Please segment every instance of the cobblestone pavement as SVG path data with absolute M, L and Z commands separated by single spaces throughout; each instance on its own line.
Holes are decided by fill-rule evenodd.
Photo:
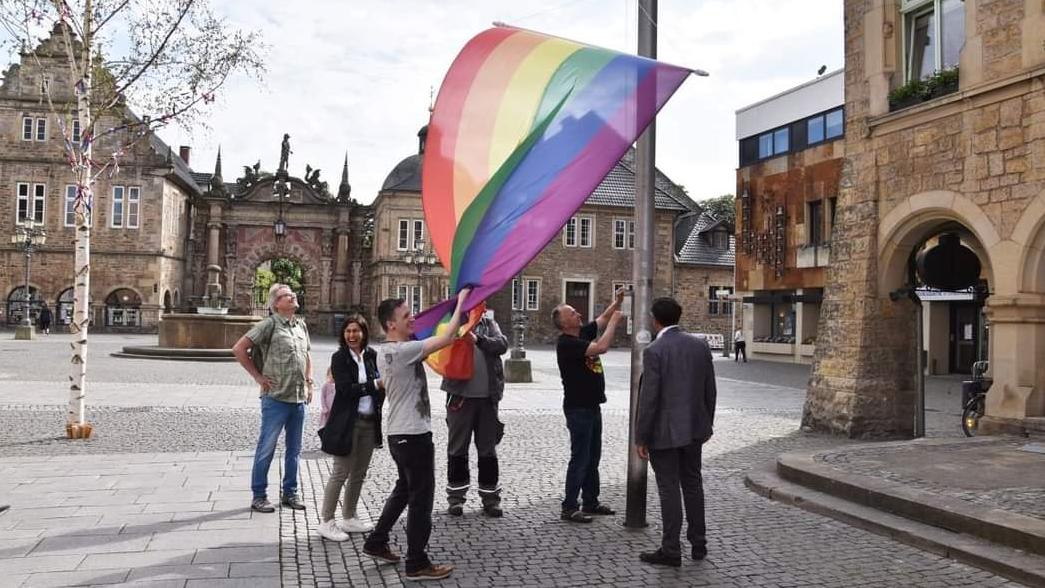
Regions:
M 703 563 L 685 560 L 681 569 L 652 568 L 637 561 L 638 552 L 656 547 L 659 537 L 659 509 L 652 472 L 649 478 L 649 527 L 635 532 L 620 526 L 621 516 L 604 517 L 589 525 L 573 525 L 557 519 L 569 446 L 561 411 L 557 372 L 549 350 L 532 350 L 536 383 L 509 388 L 501 415 L 508 431 L 500 448 L 505 517 L 496 521 L 482 517 L 474 493 L 460 519 L 444 514 L 445 501 L 438 491 L 430 553 L 434 561 L 455 564 L 456 572 L 442 586 L 832 586 L 1012 586 L 997 576 L 804 511 L 766 500 L 743 488 L 743 472 L 787 450 L 839 448 L 846 440 L 798 433 L 804 391 L 797 386 L 807 375 L 807 368 L 753 362 L 742 366 L 719 360 L 720 397 L 715 436 L 704 449 L 709 555 Z M 96 439 L 75 443 L 56 437 L 64 418 L 65 343 L 53 340 L 31 345 L 0 340 L 0 458 L 74 453 L 251 451 L 259 420 L 256 405 L 230 406 L 222 394 L 252 395 L 245 377 L 236 365 L 108 359 L 107 353 L 123 345 L 148 343 L 148 337 L 95 337 L 93 348 L 90 418 L 97 428 Z M 301 476 L 307 512 L 280 511 L 278 528 L 280 572 L 284 586 L 398 586 L 405 582 L 401 567 L 379 567 L 361 555 L 360 536 L 338 545 L 316 537 L 318 505 L 331 462 L 316 450 L 314 430 L 310 422 Z M 602 501 L 623 512 L 625 499 L 628 353 L 615 350 L 605 359 L 610 399 L 605 410 Z M 375 518 L 394 481 L 394 468 L 386 450 L 378 450 L 362 493 L 363 508 Z M 929 398 L 940 409 L 928 422 L 938 436 L 954 434 L 958 422 L 950 408 L 951 392 Z M 434 419 L 437 454 L 437 487 L 445 480 L 445 425 L 438 407 Z M 195 394 L 176 406 L 164 406 L 163 394 L 179 387 L 193 388 Z M 317 364 L 323 364 L 334 342 L 316 343 Z M 107 391 L 109 384 L 141 388 L 137 396 Z M 400 550 L 405 549 L 404 519 L 392 536 Z
M 842 471 L 875 477 L 932 493 L 1045 520 L 1045 455 L 1022 449 L 1030 442 L 1011 438 L 977 440 L 975 444 L 961 443 L 911 446 L 905 445 L 831 450 L 816 455 L 815 460 Z M 955 472 L 954 463 L 966 464 L 966 468 Z

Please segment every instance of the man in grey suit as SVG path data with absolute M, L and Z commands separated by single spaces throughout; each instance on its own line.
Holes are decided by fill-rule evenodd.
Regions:
M 652 303 L 651 312 L 657 337 L 643 352 L 643 373 L 640 386 L 637 421 L 637 452 L 641 458 L 650 460 L 655 473 L 661 505 L 663 528 L 661 547 L 655 551 L 640 554 L 640 559 L 648 563 L 678 567 L 682 564 L 680 538 L 683 502 L 688 525 L 687 536 L 692 548 L 693 560 L 703 560 L 707 553 L 701 462 L 702 445 L 711 437 L 716 399 L 716 387 L 711 351 L 706 341 L 683 331 L 677 327 L 683 310 L 673 298 L 659 298 Z

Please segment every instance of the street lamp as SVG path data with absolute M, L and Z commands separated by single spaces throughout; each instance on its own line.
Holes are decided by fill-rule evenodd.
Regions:
M 408 265 L 415 266 L 417 273 L 417 283 L 418 293 L 420 294 L 423 288 L 422 280 L 425 266 L 435 264 L 435 257 L 425 253 L 425 242 L 422 238 L 414 241 L 414 249 L 405 252 L 402 257 L 402 261 Z M 421 311 L 421 304 L 411 293 L 408 297 L 410 302 L 411 312 L 415 312 L 413 304 L 417 304 L 417 312 Z
M 289 201 L 290 189 L 289 178 L 285 170 L 282 169 L 277 172 L 273 185 L 273 197 L 278 201 L 278 215 L 273 227 L 276 241 L 281 242 L 285 239 L 287 232 L 287 224 L 284 219 L 284 202 Z
M 34 339 L 34 330 L 30 313 L 31 304 L 30 281 L 31 255 L 34 249 L 44 244 L 46 240 L 46 232 L 43 228 L 42 223 L 39 227 L 32 219 L 26 219 L 22 224 L 16 227 L 16 234 L 11 236 L 11 242 L 21 249 L 25 255 L 24 303 L 22 323 L 16 329 L 15 339 Z

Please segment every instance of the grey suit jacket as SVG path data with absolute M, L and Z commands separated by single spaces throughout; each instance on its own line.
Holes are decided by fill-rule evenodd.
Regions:
M 676 327 L 664 332 L 643 351 L 643 369 L 638 404 L 637 429 L 636 442 L 652 449 L 665 449 L 687 446 L 696 441 L 706 441 L 712 434 L 714 414 L 717 393 L 711 352 L 707 342 Z

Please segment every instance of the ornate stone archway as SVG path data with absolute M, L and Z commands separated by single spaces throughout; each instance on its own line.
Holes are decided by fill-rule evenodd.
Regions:
M 292 176 L 282 170 L 275 175 L 262 170 L 260 164 L 243 168 L 243 175 L 234 183 L 223 183 L 220 155 L 208 183 L 209 188 L 195 204 L 189 250 L 192 262 L 184 286 L 187 296 L 200 297 L 207 292 L 207 279 L 216 279 L 233 312 L 249 313 L 252 307 L 252 287 L 255 269 L 266 260 L 282 257 L 292 259 L 302 267 L 308 295 L 305 316 L 313 333 L 329 333 L 340 315 L 371 302 L 361 297 L 361 269 L 367 265 L 369 250 L 362 246 L 364 226 L 371 213 L 369 207 L 360 205 L 350 198 L 346 161 L 337 195 L 331 194 L 325 182 L 319 180 L 319 171 L 307 165 L 304 179 Z M 274 226 L 277 220 L 281 221 L 284 233 L 278 241 Z M 286 182 L 278 184 L 277 175 Z M 276 194 L 286 194 L 281 200 Z

